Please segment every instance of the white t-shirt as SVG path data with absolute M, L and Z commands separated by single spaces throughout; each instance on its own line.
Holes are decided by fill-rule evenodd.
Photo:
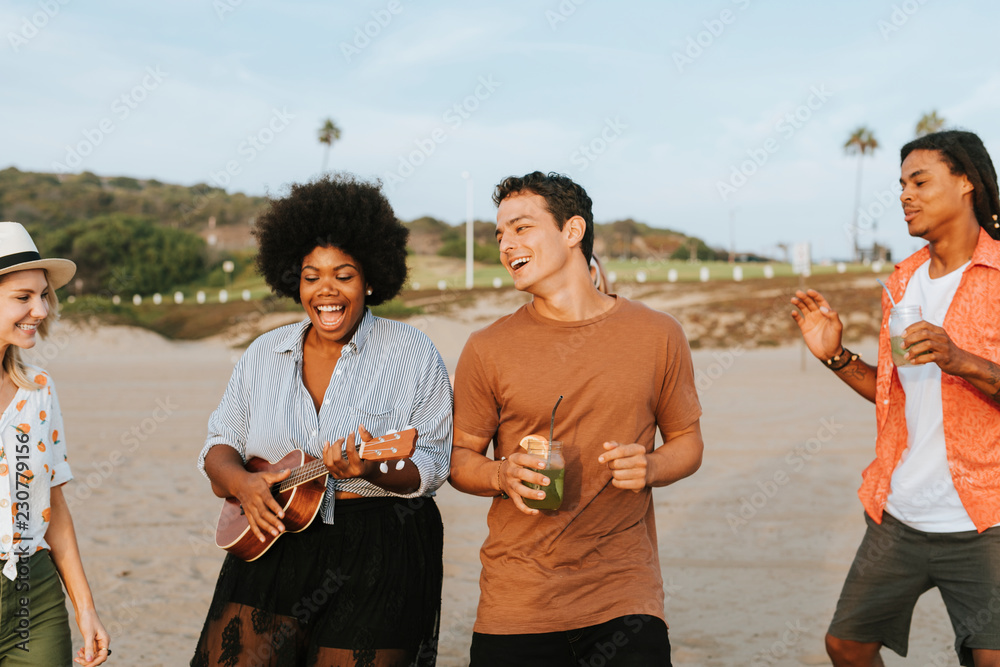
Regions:
M 977 530 L 955 490 L 947 458 L 944 431 L 941 386 L 941 370 L 936 363 L 899 367 L 897 371 L 905 394 L 905 414 L 908 434 L 907 447 L 891 478 L 891 487 L 885 510 L 894 517 L 912 528 L 926 532 L 947 533 Z M 941 327 L 968 263 L 946 275 L 936 279 L 929 278 L 929 260 L 918 268 L 910 280 L 899 306 L 921 306 L 923 320 Z

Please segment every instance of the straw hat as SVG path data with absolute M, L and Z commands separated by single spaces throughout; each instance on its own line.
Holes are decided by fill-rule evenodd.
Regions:
M 65 285 L 72 279 L 76 271 L 76 263 L 65 259 L 42 259 L 35 245 L 27 231 L 19 222 L 0 222 L 0 276 L 17 271 L 33 269 L 43 269 L 47 272 L 48 280 L 54 290 Z

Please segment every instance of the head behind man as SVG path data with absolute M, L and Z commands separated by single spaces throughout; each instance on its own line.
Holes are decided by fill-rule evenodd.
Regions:
M 973 132 L 950 130 L 919 137 L 903 146 L 900 154 L 901 164 L 906 166 L 907 160 L 914 164 L 922 157 L 933 156 L 943 162 L 951 176 L 966 179 L 972 189 L 968 194 L 977 223 L 995 239 L 1000 239 L 1000 224 L 996 221 L 1000 210 L 998 194 L 997 174 L 992 161 L 981 139 Z M 907 178 L 910 169 L 904 168 L 901 182 Z M 906 192 L 904 188 L 903 198 L 904 210 L 907 211 Z M 920 236 L 924 233 L 915 233 L 911 224 L 911 234 Z

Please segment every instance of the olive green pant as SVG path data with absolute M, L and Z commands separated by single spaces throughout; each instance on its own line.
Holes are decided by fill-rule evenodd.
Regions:
M 17 578 L 13 581 L 0 574 L 0 667 L 40 666 L 51 667 L 71 667 L 72 663 L 72 643 L 64 593 L 61 582 L 48 550 L 42 550 L 25 559 L 19 560 Z M 0 561 L 1 568 L 6 562 Z

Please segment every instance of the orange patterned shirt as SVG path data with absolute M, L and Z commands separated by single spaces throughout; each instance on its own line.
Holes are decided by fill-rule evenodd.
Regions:
M 942 373 L 942 404 L 947 457 L 954 485 L 965 509 L 980 532 L 1000 522 L 1000 405 L 962 378 Z M 1000 244 L 981 229 L 976 247 L 946 316 L 943 327 L 958 348 L 1000 364 Z M 883 320 L 879 340 L 876 398 L 877 436 L 875 461 L 864 471 L 859 496 L 867 513 L 879 524 L 890 492 L 891 477 L 907 446 L 907 427 L 905 415 L 905 394 L 891 358 L 888 325 L 888 316 L 891 304 L 884 293 L 882 299 Z M 886 283 L 895 300 L 900 300 L 912 275 L 931 255 L 925 246 L 898 265 Z
M 18 561 L 40 550 L 50 548 L 45 538 L 50 519 L 51 505 L 50 489 L 73 479 L 67 460 L 60 407 L 51 377 L 42 369 L 27 365 L 28 374 L 42 388 L 35 390 L 18 388 L 14 397 L 0 416 L 0 563 L 2 575 L 11 580 L 16 578 Z

